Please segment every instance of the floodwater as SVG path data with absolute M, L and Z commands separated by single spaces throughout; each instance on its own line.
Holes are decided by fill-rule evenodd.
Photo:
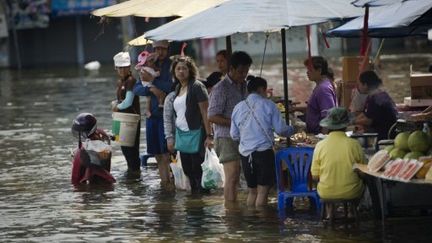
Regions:
M 144 242 L 155 241 L 196 242 L 237 242 L 241 241 L 258 242 L 393 242 L 424 242 L 432 239 L 430 228 L 432 221 L 427 219 L 390 220 L 384 227 L 367 212 L 363 212 L 360 227 L 356 229 L 346 229 L 339 227 L 332 229 L 324 228 L 315 213 L 302 209 L 289 214 L 287 219 L 278 218 L 276 206 L 277 200 L 273 190 L 268 208 L 259 210 L 245 207 L 246 190 L 243 183 L 238 204 L 224 205 L 222 191 L 216 191 L 208 195 L 192 195 L 188 193 L 163 190 L 160 186 L 156 166 L 152 163 L 142 169 L 142 180 L 130 180 L 125 177 L 126 164 L 118 146 L 114 145 L 112 172 L 117 181 L 112 187 L 94 187 L 86 186 L 75 188 L 70 184 L 71 160 L 71 151 L 77 143 L 70 131 L 72 119 L 80 112 L 92 112 L 98 119 L 99 127 L 109 129 L 111 122 L 110 101 L 114 99 L 115 74 L 111 67 L 104 67 L 97 74 L 71 68 L 62 68 L 16 71 L 0 70 L 0 242 Z M 397 101 L 409 93 L 407 62 L 430 64 L 431 56 L 413 58 L 408 56 L 404 61 L 400 57 L 383 59 L 382 64 L 385 69 L 385 83 Z M 300 60 L 291 60 L 289 68 L 290 82 L 290 94 L 301 100 L 310 89 Z M 268 78 L 276 93 L 282 94 L 280 63 L 276 61 L 264 65 L 263 76 Z M 332 63 L 336 71 L 336 76 L 340 75 L 339 61 L 335 59 Z M 141 151 L 145 151 L 144 129 L 142 130 Z M 259 66 L 254 66 L 251 73 L 259 74 Z

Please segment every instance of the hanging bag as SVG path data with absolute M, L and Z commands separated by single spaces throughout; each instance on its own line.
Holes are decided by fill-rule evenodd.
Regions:
M 202 138 L 202 130 L 201 128 L 194 130 L 184 131 L 176 127 L 175 136 L 175 149 L 183 153 L 187 153 L 191 154 L 198 153 L 200 146 Z
M 179 151 L 178 153 L 177 151 L 176 159 L 171 162 L 170 165 L 174 178 L 175 185 L 176 189 L 190 191 L 191 189 L 189 179 L 184 173 L 182 166 L 180 155 Z
M 205 159 L 203 163 L 201 164 L 203 173 L 202 174 L 201 186 L 205 189 L 212 189 L 223 188 L 225 179 L 224 172 L 222 164 L 221 165 L 214 149 L 209 150 L 211 149 L 206 148 Z

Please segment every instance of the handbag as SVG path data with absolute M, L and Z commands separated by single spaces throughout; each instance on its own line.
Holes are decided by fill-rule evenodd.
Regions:
M 201 128 L 194 130 L 184 131 L 176 127 L 175 136 L 175 149 L 178 151 L 185 153 L 189 153 L 191 154 L 198 153 L 200 147 L 202 135 L 202 130 Z

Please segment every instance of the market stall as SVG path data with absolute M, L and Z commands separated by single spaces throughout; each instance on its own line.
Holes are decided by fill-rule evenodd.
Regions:
M 374 172 L 369 170 L 366 165 L 360 164 L 356 164 L 354 168 L 363 178 L 369 190 L 371 196 L 373 208 L 376 217 L 382 219 L 382 223 L 384 224 L 387 217 L 394 216 L 396 212 L 402 210 L 409 211 L 428 212 L 426 211 L 432 207 L 432 181 L 428 181 L 424 179 L 418 179 L 402 180 L 390 177 L 384 176 L 384 172 Z
M 432 205 L 432 170 L 430 170 L 432 163 L 431 149 L 432 145 L 432 137 L 426 123 L 423 130 L 417 130 L 399 131 L 394 141 L 394 145 L 388 146 L 374 154 L 369 160 L 367 165 L 357 164 L 353 167 L 364 179 L 369 189 L 375 214 L 382 219 L 383 223 L 386 217 L 392 216 L 397 212 L 403 210 L 404 212 L 413 211 L 427 213 Z

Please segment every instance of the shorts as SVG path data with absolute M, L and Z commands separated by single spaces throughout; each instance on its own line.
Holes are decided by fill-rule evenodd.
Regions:
M 146 133 L 147 149 L 147 153 L 153 155 L 164 154 L 168 152 L 167 147 L 166 139 L 165 139 L 163 123 L 163 118 L 147 118 L 146 123 Z
M 275 181 L 275 157 L 274 152 L 271 148 L 267 150 L 261 152 L 257 151 L 253 152 L 250 156 L 245 157 L 241 156 L 242 167 L 247 184 L 248 188 L 256 188 L 257 185 L 264 186 L 270 186 L 274 185 Z M 252 157 L 250 162 L 250 157 Z
M 220 163 L 223 163 L 231 161 L 239 161 L 240 159 L 239 147 L 239 143 L 235 141 L 230 138 L 216 138 L 214 142 L 215 148 L 215 150 L 219 158 Z

